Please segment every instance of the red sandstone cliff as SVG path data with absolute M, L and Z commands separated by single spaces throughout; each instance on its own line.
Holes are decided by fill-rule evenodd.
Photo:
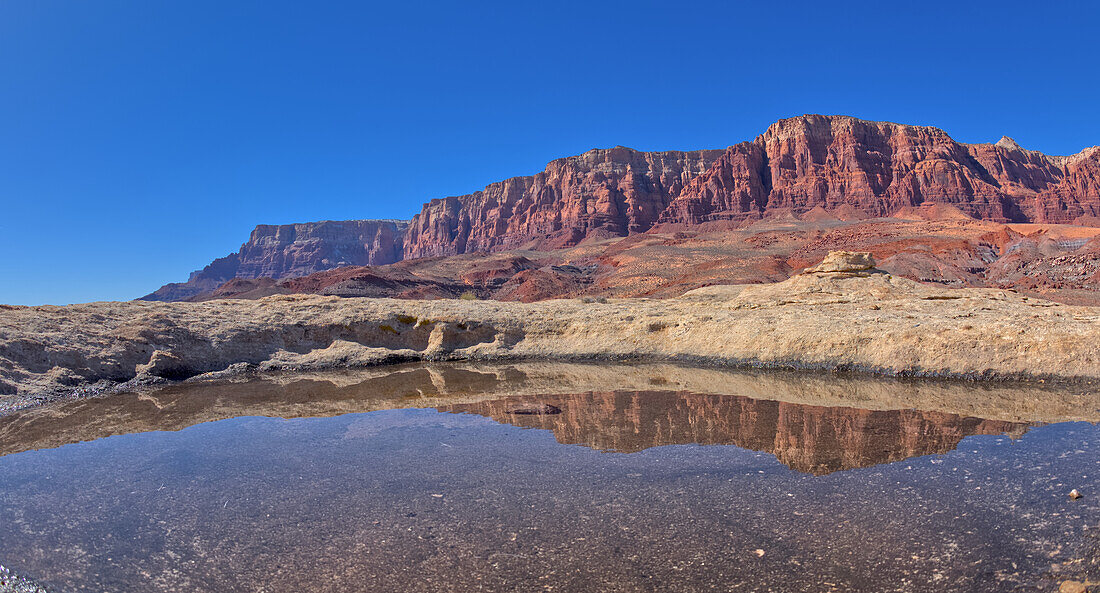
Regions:
M 474 194 L 431 200 L 407 223 L 390 221 L 346 221 L 258 227 L 241 250 L 194 273 L 187 283 L 167 285 L 144 299 L 179 300 L 210 292 L 230 279 L 290 278 L 350 265 L 382 265 L 405 259 L 529 248 L 545 250 L 574 246 L 583 240 L 622 237 L 652 230 L 720 229 L 741 226 L 745 221 L 788 214 L 811 220 L 834 218 L 845 220 L 898 215 L 923 217 L 944 212 L 988 221 L 1086 224 L 1100 226 L 1100 146 L 1063 158 L 1024 149 L 1007 137 L 994 144 L 962 144 L 937 128 L 865 121 L 845 116 L 807 115 L 778 121 L 757 138 L 722 150 L 642 152 L 622 147 L 592 151 L 550 162 L 542 173 L 494 183 Z M 520 270 L 522 284 L 576 288 L 577 281 L 552 271 Z M 375 294 L 381 285 L 377 280 L 358 278 L 348 294 Z M 401 280 L 401 294 L 419 294 L 421 279 Z M 527 288 L 507 292 L 516 298 L 535 298 Z M 248 291 L 271 289 L 248 286 Z M 829 248 L 854 247 L 840 243 Z
M 827 211 L 850 206 L 872 216 L 886 216 L 923 203 L 948 204 L 975 218 L 994 221 L 1072 223 L 1077 217 L 1100 215 L 1100 149 L 1091 149 L 1070 157 L 1053 157 L 1020 148 L 1013 140 L 1004 137 L 999 143 L 967 145 L 955 141 L 938 128 L 865 121 L 849 117 L 809 115 L 778 121 L 754 141 L 731 146 L 707 173 L 694 179 L 661 216 L 661 223 L 692 225 L 713 221 L 753 219 L 784 210 L 798 215 L 820 207 Z
M 623 236 L 652 229 L 654 225 L 693 226 L 710 222 L 739 222 L 787 212 L 798 215 L 817 209 L 854 211 L 867 216 L 887 216 L 924 204 L 947 204 L 974 218 L 993 221 L 1072 223 L 1082 217 L 1100 217 L 1100 147 L 1067 157 L 1057 157 L 1023 149 L 1008 137 L 995 144 L 962 144 L 938 128 L 866 121 L 844 116 L 807 115 L 778 121 L 758 138 L 718 151 L 643 153 L 620 147 L 592 152 L 551 162 L 543 173 L 493 184 L 473 194 L 430 201 L 411 221 L 405 248 L 405 258 L 507 249 L 527 245 L 546 247 L 572 246 L 584 239 Z
M 544 171 L 532 176 L 514 178 L 489 185 L 483 190 L 469 195 L 432 200 L 411 220 L 405 244 L 405 257 L 409 258 L 506 249 L 531 244 L 546 248 L 570 246 L 587 237 L 614 237 L 649 230 L 673 198 L 695 177 L 705 172 L 723 152 L 719 150 L 683 152 L 641 152 L 623 147 L 596 150 L 550 162 Z

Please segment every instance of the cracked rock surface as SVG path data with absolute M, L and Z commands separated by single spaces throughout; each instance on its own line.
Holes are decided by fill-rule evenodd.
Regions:
M 997 289 L 945 289 L 924 285 L 869 268 L 858 253 L 846 268 L 844 255 L 830 255 L 828 271 L 810 271 L 776 284 L 705 287 L 673 299 L 550 300 L 531 304 L 454 300 L 419 301 L 284 294 L 257 300 L 225 300 L 194 303 L 104 302 L 65 306 L 20 307 L 0 306 L 0 411 L 23 407 L 42 399 L 170 380 L 218 377 L 245 371 L 323 370 L 417 360 L 485 360 L 530 359 L 563 360 L 639 358 L 767 367 L 865 371 L 884 375 L 1083 380 L 1100 380 L 1100 309 L 1063 305 Z

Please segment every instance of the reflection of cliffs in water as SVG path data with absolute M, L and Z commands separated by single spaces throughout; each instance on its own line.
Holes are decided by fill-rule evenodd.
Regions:
M 583 445 L 600 450 L 634 452 L 661 445 L 697 443 L 707 445 L 725 444 L 772 453 L 783 463 L 800 472 L 820 474 L 901 460 L 912 456 L 951 452 L 966 435 L 1007 433 L 1017 438 L 1027 431 L 1027 424 L 959 416 L 945 413 L 910 410 L 865 410 L 842 407 L 825 407 L 731 396 L 662 392 L 596 392 L 554 396 L 510 397 L 498 400 L 456 404 L 438 408 L 442 411 L 474 413 L 517 426 L 552 430 L 558 442 Z M 558 407 L 561 413 L 540 415 L 511 413 L 536 403 Z
M 728 435 L 751 435 L 747 428 L 732 433 L 728 428 L 731 402 L 746 400 L 740 406 L 748 411 L 752 399 L 790 402 L 760 401 L 756 410 L 779 406 L 770 417 L 756 411 L 757 418 L 779 418 L 778 410 L 852 408 L 879 410 L 922 408 L 936 411 L 905 413 L 917 419 L 954 419 L 959 434 L 997 430 L 991 426 L 1018 426 L 1012 422 L 1100 421 L 1095 395 L 1089 391 L 1072 391 L 1035 385 L 898 380 L 818 374 L 703 368 L 670 364 L 578 364 L 558 362 L 523 362 L 497 364 L 463 363 L 418 364 L 379 368 L 256 377 L 245 381 L 183 383 L 146 391 L 53 403 L 0 416 L 0 456 L 30 449 L 50 448 L 119 434 L 183 429 L 194 424 L 241 416 L 324 417 L 399 408 L 435 408 L 482 412 L 467 404 L 500 400 L 521 394 L 542 394 L 522 401 L 529 403 L 579 397 L 553 394 L 648 392 L 663 389 L 664 395 L 647 396 L 653 406 L 634 403 L 633 424 L 626 424 L 627 405 L 603 395 L 590 405 L 577 402 L 563 406 L 576 432 L 558 428 L 559 437 L 601 448 L 631 450 L 673 442 L 741 443 Z M 910 429 L 907 438 L 941 438 L 947 450 L 958 440 L 943 429 L 939 432 L 899 421 Z M 868 428 L 882 427 L 880 418 L 899 412 L 848 412 L 846 417 L 863 419 Z M 979 423 L 959 416 L 993 418 L 1008 421 Z M 738 422 L 748 427 L 754 417 L 747 411 Z M 711 400 L 690 393 L 726 394 Z M 857 433 L 863 428 L 854 425 L 838 434 Z M 745 441 L 743 446 L 770 450 L 775 449 Z M 514 419 L 516 423 L 537 422 L 539 418 Z M 986 428 L 964 431 L 975 422 Z M 602 434 L 601 441 L 591 441 L 590 434 Z M 584 415 L 602 410 L 602 417 Z M 585 424 L 601 422 L 599 430 Z M 686 423 L 695 432 L 684 433 Z

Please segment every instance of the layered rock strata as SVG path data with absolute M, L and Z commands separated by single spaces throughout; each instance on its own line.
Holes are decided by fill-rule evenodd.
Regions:
M 353 220 L 349 221 L 328 221 L 282 225 L 259 225 L 252 232 L 248 241 L 241 246 L 238 252 L 216 260 L 202 269 L 192 273 L 187 282 L 169 284 L 146 296 L 142 300 L 165 301 L 178 301 L 212 290 L 233 279 L 280 278 L 304 276 L 320 271 L 345 266 L 380 265 L 393 263 L 402 260 L 404 234 L 407 224 L 403 221 L 381 220 Z
M 842 221 L 818 211 L 797 220 L 764 220 L 739 229 L 708 232 L 651 232 L 606 242 L 548 251 L 477 252 L 454 256 L 408 260 L 385 266 L 345 267 L 298 278 L 235 280 L 188 300 L 220 298 L 252 298 L 291 293 L 408 298 L 452 298 L 468 293 L 481 298 L 530 302 L 552 298 L 585 297 L 673 297 L 695 288 L 717 284 L 744 284 L 781 281 L 820 259 L 830 250 L 842 248 L 873 252 L 885 270 L 897 276 L 952 287 L 990 287 L 1018 289 L 1042 298 L 1073 304 L 1100 304 L 1100 228 L 1063 225 L 1001 224 L 956 216 L 958 210 L 944 207 L 931 221 L 917 216 L 928 212 L 873 220 Z
M 350 265 L 380 265 L 406 259 L 519 249 L 549 250 L 652 231 L 730 229 L 767 217 L 834 218 L 850 220 L 899 215 L 943 216 L 945 212 L 959 217 L 999 222 L 1100 225 L 1100 146 L 1069 156 L 1050 156 L 1024 148 L 1007 137 L 993 144 L 963 144 L 934 127 L 866 121 L 844 116 L 805 115 L 776 122 L 756 139 L 721 150 L 643 152 L 623 147 L 595 150 L 550 162 L 541 173 L 496 182 L 473 194 L 430 200 L 407 224 L 394 221 L 346 221 L 258 227 L 241 250 L 194 273 L 187 283 L 170 284 L 143 298 L 150 300 L 182 300 L 213 290 L 231 279 L 288 278 Z
M 544 171 L 533 176 L 517 177 L 489 185 L 484 190 L 468 195 L 432 200 L 410 222 L 404 253 L 406 258 L 460 254 L 468 252 L 508 249 L 528 244 L 544 248 L 574 245 L 587 238 L 615 237 L 649 230 L 668 205 L 692 179 L 706 172 L 723 151 L 718 150 L 643 152 L 621 147 L 598 149 L 550 162 Z
M 819 208 L 829 211 L 850 207 L 868 216 L 886 216 L 924 204 L 947 204 L 974 218 L 1004 222 L 1072 223 L 1077 219 L 1100 216 L 1100 146 L 1069 157 L 1050 156 L 1023 149 L 1007 137 L 995 144 L 965 144 L 955 141 L 939 128 L 866 121 L 844 116 L 808 115 L 779 121 L 755 140 L 731 146 L 707 173 L 694 179 L 661 216 L 661 223 L 693 225 L 717 221 L 742 221 L 780 212 L 799 214 Z
M 1069 156 L 1051 156 L 1025 149 L 1007 137 L 994 144 L 960 144 L 939 128 L 867 121 L 845 116 L 806 115 L 779 121 L 756 139 L 718 151 L 642 153 L 618 146 L 552 162 L 543 173 L 494 184 L 477 193 L 431 201 L 411 220 L 405 258 L 513 248 L 522 245 L 559 247 L 574 245 L 586 239 L 622 236 L 658 228 L 685 228 L 718 223 L 735 224 L 781 214 L 802 215 L 817 210 L 849 217 L 881 217 L 932 205 L 947 205 L 970 217 L 998 222 L 1095 223 L 1100 215 L 1100 146 Z

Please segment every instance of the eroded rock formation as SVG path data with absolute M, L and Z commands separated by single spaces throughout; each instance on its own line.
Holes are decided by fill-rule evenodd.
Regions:
M 298 278 L 234 280 L 189 300 L 220 298 L 258 298 L 272 294 L 305 293 L 344 296 L 387 296 L 399 298 L 454 298 L 467 293 L 482 299 L 532 301 L 568 297 L 672 297 L 705 285 L 779 282 L 820 261 L 829 251 L 840 249 L 871 252 L 883 270 L 910 279 L 952 287 L 991 287 L 1016 289 L 1032 295 L 1071 304 L 1100 305 L 1100 228 L 1065 225 L 1006 224 L 953 217 L 957 210 L 946 207 L 881 219 L 846 221 L 824 214 L 794 219 L 764 220 L 741 228 L 706 232 L 689 231 L 644 233 L 598 244 L 544 251 L 516 250 L 408 260 L 385 266 L 345 267 Z
M 1023 148 L 1007 137 L 994 144 L 966 144 L 955 141 L 939 128 L 866 121 L 844 116 L 807 115 L 778 121 L 758 138 L 718 151 L 643 153 L 619 147 L 551 162 L 543 173 L 490 185 L 481 192 L 429 202 L 412 220 L 404 257 L 448 255 L 477 250 L 500 250 L 525 245 L 556 247 L 573 245 L 587 238 L 623 236 L 659 227 L 685 228 L 714 223 L 736 224 L 779 214 L 803 215 L 818 210 L 848 218 L 888 216 L 923 206 L 946 205 L 969 217 L 997 222 L 1092 223 L 1100 214 L 1100 148 L 1090 148 L 1070 157 L 1050 156 Z
M 704 173 L 721 154 L 721 150 L 643 152 L 621 147 L 591 150 L 583 154 L 550 162 L 544 171 L 532 176 L 518 177 L 492 184 L 472 194 L 429 201 L 411 221 L 405 246 L 405 258 L 461 254 L 472 251 L 502 250 L 528 244 L 545 248 L 574 245 L 584 239 L 595 237 L 615 237 L 649 230 L 671 201 L 694 178 Z
M 1007 137 L 993 144 L 966 144 L 955 141 L 939 128 L 866 121 L 844 116 L 807 115 L 778 121 L 757 138 L 722 150 L 642 152 L 623 147 L 595 150 L 550 162 L 539 174 L 500 181 L 472 194 L 431 200 L 407 223 L 391 221 L 346 221 L 258 227 L 241 250 L 194 273 L 187 283 L 166 285 L 145 300 L 182 300 L 213 291 L 230 279 L 291 278 L 344 266 L 382 265 L 409 259 L 523 249 L 549 251 L 605 239 L 652 233 L 731 231 L 756 220 L 850 221 L 891 216 L 918 219 L 948 219 L 1024 223 L 1100 225 L 1100 146 L 1069 156 L 1050 156 L 1023 148 Z M 546 267 L 515 269 L 516 286 L 506 292 L 490 286 L 477 287 L 483 295 L 530 300 L 550 293 L 583 290 L 588 282 Z M 265 291 L 286 292 L 293 288 L 248 285 L 221 292 L 264 295 Z M 402 280 L 391 295 L 419 294 Z M 832 243 L 827 249 L 858 248 L 844 243 Z M 972 269 L 991 263 L 983 257 Z M 424 295 L 441 292 L 429 287 Z
M 193 272 L 186 283 L 169 284 L 146 296 L 142 300 L 167 301 L 183 300 L 201 293 L 213 290 L 232 279 L 281 278 L 302 276 L 343 266 L 389 264 L 402 260 L 403 240 L 407 223 L 402 221 L 380 220 L 353 220 L 349 221 L 328 221 L 282 225 L 259 225 L 252 232 L 248 241 L 242 245 L 238 252 L 216 260 L 201 270 Z
M 1024 149 L 1007 137 L 995 144 L 959 144 L 939 128 L 864 121 L 852 117 L 808 115 L 779 121 L 753 141 L 731 146 L 707 173 L 694 179 L 661 216 L 662 223 L 693 225 L 716 221 L 741 221 L 779 212 L 804 213 L 820 207 L 827 211 L 850 206 L 869 216 L 886 216 L 927 203 L 948 204 L 975 218 L 995 221 L 1071 223 L 1080 218 L 1100 216 L 1100 148 L 1088 149 L 1074 156 L 1058 157 Z

